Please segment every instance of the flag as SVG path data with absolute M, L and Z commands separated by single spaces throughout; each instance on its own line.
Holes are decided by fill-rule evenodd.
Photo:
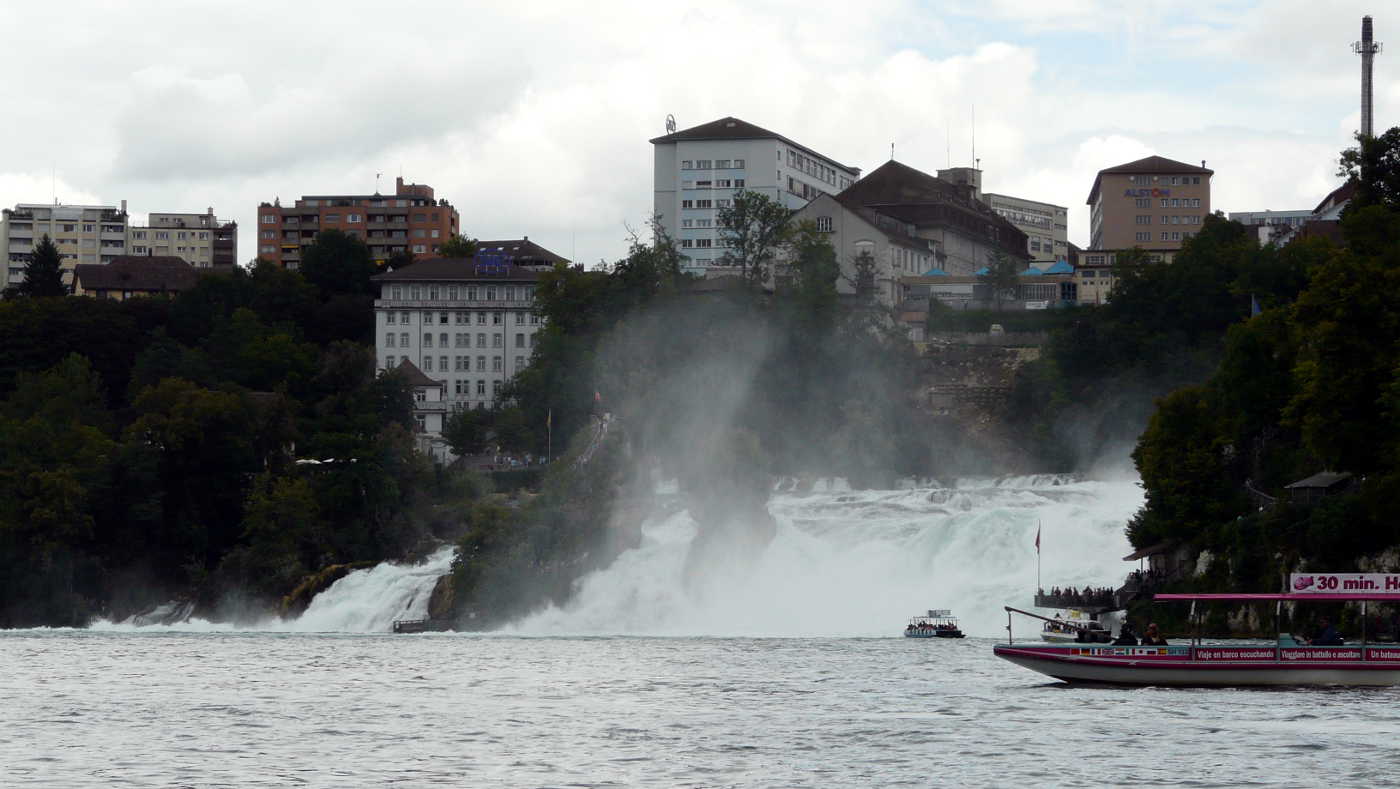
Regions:
M 552 429 L 552 409 L 547 410 L 547 417 L 546 421 L 547 429 Z
M 1037 534 L 1035 540 L 1035 547 L 1038 554 L 1040 553 L 1041 543 L 1041 528 L 1038 523 Z
M 1251 317 L 1259 315 L 1261 313 L 1261 309 L 1256 297 L 1252 293 L 1251 298 Z

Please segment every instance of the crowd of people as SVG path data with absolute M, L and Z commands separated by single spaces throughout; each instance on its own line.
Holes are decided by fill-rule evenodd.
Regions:
M 1071 586 L 1063 588 L 1053 587 L 1048 594 L 1043 589 L 1039 590 L 1038 600 L 1037 604 L 1046 607 L 1067 608 L 1074 607 L 1114 607 L 1114 589 L 1107 587 L 1087 587 L 1079 588 Z
M 906 628 L 906 635 L 911 635 L 915 633 L 930 634 L 941 632 L 956 632 L 958 629 L 956 625 L 946 622 L 937 623 L 925 622 L 919 622 L 915 623 L 910 623 Z

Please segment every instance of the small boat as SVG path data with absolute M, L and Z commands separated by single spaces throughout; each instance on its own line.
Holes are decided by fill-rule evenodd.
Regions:
M 964 638 L 963 632 L 959 629 L 957 620 L 948 609 L 929 609 L 926 615 L 913 617 L 904 632 L 905 637 L 916 638 Z
M 1111 633 L 1096 619 L 1091 618 L 1079 609 L 1069 609 L 1064 617 L 1057 614 L 1053 619 L 1048 619 L 1043 623 L 1041 635 L 1042 640 L 1052 643 L 1107 643 L 1112 640 Z
M 1204 644 L 1200 638 L 1197 602 L 1327 602 L 1362 601 L 1364 611 L 1365 601 L 1397 601 L 1397 594 L 1293 593 L 1270 594 L 1157 594 L 1154 601 L 1183 601 L 1191 603 L 1191 620 L 1197 624 L 1197 634 L 1186 644 L 1148 645 L 1087 644 L 1053 645 L 1037 643 L 1017 644 L 1011 636 L 1011 612 L 1042 619 L 1046 617 L 1008 607 L 1008 643 L 993 646 L 997 657 L 1065 682 L 1143 686 L 1244 687 L 1249 686 L 1400 686 L 1400 649 L 1393 644 L 1367 644 L 1363 633 L 1362 644 L 1318 646 L 1300 642 L 1287 633 L 1280 633 L 1275 644 Z

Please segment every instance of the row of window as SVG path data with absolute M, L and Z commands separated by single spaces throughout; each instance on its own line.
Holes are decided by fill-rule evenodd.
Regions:
M 745 166 L 745 159 L 721 159 L 717 160 L 682 160 L 680 166 L 682 170 L 696 169 L 700 170 L 721 169 L 743 169 Z
M 472 356 L 460 355 L 452 357 L 445 355 L 438 356 L 424 355 L 419 363 L 420 369 L 426 372 L 485 372 L 504 373 L 504 357 L 498 355 L 490 357 L 490 370 L 487 369 L 488 356 L 476 356 L 474 365 Z M 528 357 L 522 355 L 514 356 L 513 374 L 522 371 L 527 366 Z M 409 356 L 398 357 L 389 354 L 386 358 L 386 369 L 392 369 L 398 365 L 400 360 L 410 360 Z
M 465 332 L 454 333 L 455 345 L 449 345 L 449 333 L 443 332 L 437 335 L 438 347 L 445 348 L 449 347 L 472 348 L 472 334 Z M 388 331 L 385 335 L 385 348 L 410 347 L 410 332 L 393 333 Z M 535 346 L 536 334 L 516 333 L 514 347 L 518 349 Z M 492 348 L 504 348 L 505 334 L 497 332 L 490 335 Z M 421 335 L 423 348 L 434 348 L 434 334 L 425 332 Z M 488 333 L 476 333 L 476 348 L 487 348 Z
M 444 325 L 455 322 L 456 325 L 471 325 L 473 312 L 441 312 L 423 311 L 421 315 L 421 323 L 426 326 L 435 324 Z M 500 311 L 493 312 L 476 312 L 475 325 L 487 325 L 489 314 L 491 325 L 502 325 L 506 323 L 505 313 Z M 411 311 L 385 311 L 385 324 L 401 323 L 408 326 L 411 322 Z M 539 325 L 540 319 L 538 314 L 515 311 L 515 325 L 525 325 L 527 321 L 531 325 Z
M 851 181 L 838 173 L 836 169 L 793 149 L 787 149 L 787 166 L 798 170 L 839 188 L 843 189 L 850 185 Z
M 741 178 L 739 179 L 713 179 L 690 181 L 692 180 L 685 180 L 681 183 L 683 189 L 741 188 L 745 188 L 746 180 Z
M 441 285 L 394 285 L 389 288 L 389 299 L 397 301 L 407 300 L 412 301 L 440 301 L 530 301 L 533 297 L 534 285 L 469 285 L 465 286 Z
M 811 200 L 825 193 L 818 188 L 797 180 L 789 176 L 787 179 L 787 191 L 804 199 Z
M 1202 182 L 1200 176 L 1133 175 L 1129 175 L 1128 179 L 1130 183 L 1139 184 L 1156 183 L 1174 185 L 1198 185 Z
M 1159 241 L 1179 241 L 1188 239 L 1194 234 L 1189 231 L 1161 231 Z M 1142 242 L 1148 242 L 1152 241 L 1152 232 L 1135 232 L 1135 241 Z
M 730 199 L 719 199 L 715 200 L 705 199 L 692 200 L 689 199 L 681 201 L 681 209 L 701 209 L 722 208 L 730 206 L 732 202 Z
M 1201 217 L 1198 215 L 1162 215 L 1160 224 L 1165 225 L 1197 225 L 1201 223 Z M 1152 215 L 1137 215 L 1135 218 L 1135 224 L 1140 225 L 1149 225 L 1153 224 Z

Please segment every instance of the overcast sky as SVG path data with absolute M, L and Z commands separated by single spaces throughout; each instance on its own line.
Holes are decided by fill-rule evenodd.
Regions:
M 1359 124 L 1359 58 L 1350 51 L 1364 13 L 1374 13 L 1377 40 L 1400 42 L 1400 10 L 1386 16 L 1386 3 L 1327 0 L 1156 2 L 973 0 L 870 0 L 857 4 L 763 0 L 680 2 L 201 2 L 28 2 L 5 7 L 6 122 L 1 127 L 0 202 L 127 202 L 140 224 L 149 211 L 214 211 L 240 223 L 239 257 L 254 257 L 256 204 L 305 194 L 362 193 L 392 190 L 394 176 L 430 185 L 459 209 L 466 234 L 481 238 L 529 237 L 561 255 L 591 264 L 623 255 L 628 225 L 642 227 L 652 204 L 652 145 L 671 112 L 682 129 L 733 114 L 868 172 L 890 156 L 922 170 L 971 163 L 973 104 L 984 189 L 1069 206 L 1071 241 L 1087 241 L 1087 196 L 1095 171 L 1153 153 L 1214 168 L 1213 207 L 1228 210 L 1312 208 L 1336 183 L 1336 157 Z M 1376 131 L 1400 123 L 1400 51 L 1376 58 Z

